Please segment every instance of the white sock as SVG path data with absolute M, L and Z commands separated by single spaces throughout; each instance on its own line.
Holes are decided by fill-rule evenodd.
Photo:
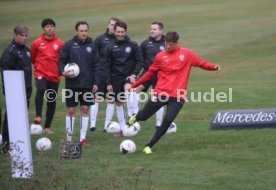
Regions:
M 124 110 L 124 106 L 123 105 L 119 106 L 116 105 L 116 108 L 118 121 L 120 125 L 121 130 L 122 132 L 124 128 L 126 123 Z
M 96 122 L 99 109 L 99 103 L 97 102 L 95 102 L 95 104 L 91 106 L 90 111 L 90 127 L 96 127 Z
M 133 92 L 125 92 L 126 98 L 127 109 L 128 117 L 131 117 L 133 114 L 133 110 L 134 112 L 133 107 L 133 100 L 134 102 L 133 96 Z
M 156 113 L 156 126 L 161 126 L 163 120 L 164 108 L 165 107 L 161 107 Z
M 105 120 L 104 129 L 107 129 L 107 125 L 112 122 L 113 117 L 114 113 L 115 107 L 114 103 L 107 103 L 106 111 L 106 115 Z
M 81 125 L 80 132 L 80 141 L 81 141 L 86 138 L 86 135 L 89 121 L 89 117 L 81 117 L 80 120 L 80 127 Z
M 138 93 L 134 92 L 133 95 L 133 101 L 134 99 L 133 104 L 133 114 L 131 115 L 137 114 L 139 110 L 140 97 Z
M 66 130 L 67 140 L 70 140 L 71 142 L 72 138 L 74 129 L 75 117 L 72 117 L 66 116 Z

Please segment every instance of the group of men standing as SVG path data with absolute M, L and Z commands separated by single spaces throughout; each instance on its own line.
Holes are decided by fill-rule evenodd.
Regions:
M 76 117 L 77 106 L 80 105 L 80 143 L 84 145 L 88 144 L 86 137 L 89 124 L 89 112 L 90 114 L 90 131 L 95 133 L 97 116 L 99 109 L 100 99 L 105 98 L 107 102 L 104 128 L 105 132 L 108 125 L 112 120 L 116 107 L 117 118 L 122 130 L 114 135 L 121 138 L 126 123 L 131 124 L 136 121 L 148 119 L 156 111 L 156 132 L 153 143 L 147 145 L 145 153 L 151 153 L 151 148 L 165 132 L 184 104 L 184 99 L 178 104 L 172 104 L 173 110 L 169 109 L 171 102 L 175 102 L 175 94 L 168 91 L 170 101 L 161 103 L 156 106 L 154 102 L 159 100 L 149 100 L 150 104 L 144 109 L 138 113 L 139 109 L 139 92 L 148 90 L 150 86 L 157 87 L 156 95 L 162 91 L 163 86 L 175 89 L 174 84 L 183 81 L 177 86 L 185 90 L 191 66 L 200 67 L 207 70 L 219 70 L 218 66 L 198 58 L 194 55 L 178 46 L 178 32 L 168 32 L 164 37 L 163 33 L 164 27 L 161 22 L 153 22 L 150 26 L 149 37 L 139 45 L 127 35 L 127 24 L 118 18 L 112 17 L 108 20 L 106 32 L 98 36 L 94 41 L 89 36 L 89 24 L 85 21 L 78 21 L 75 26 L 76 35 L 64 43 L 55 34 L 56 24 L 53 19 L 47 18 L 42 21 L 41 25 L 43 32 L 31 45 L 30 51 L 26 44 L 29 32 L 26 26 L 15 26 L 14 31 L 14 38 L 10 45 L 4 50 L 0 61 L 1 71 L 8 70 L 24 70 L 28 106 L 32 91 L 32 65 L 33 63 L 36 90 L 35 101 L 36 116 L 33 122 L 41 125 L 43 118 L 42 111 L 45 93 L 54 91 L 56 96 L 59 88 L 60 76 L 64 76 L 66 92 L 72 94 L 66 99 L 67 113 L 65 121 L 67 140 L 72 140 Z M 52 101 L 47 102 L 46 115 L 44 123 L 44 133 L 49 134 L 53 133 L 51 126 L 56 107 L 56 97 L 52 97 Z M 8 150 L 9 144 L 7 113 L 5 113 L 2 129 L 3 141 L 6 145 L 3 149 L 4 152 Z M 75 63 L 79 66 L 80 74 L 76 77 L 64 69 L 67 63 Z M 159 59 L 155 60 L 156 55 L 164 50 L 168 52 Z M 96 95 L 94 99 L 87 100 L 86 93 L 92 93 Z M 162 124 L 164 105 L 171 114 L 166 114 Z M 128 120 L 125 116 L 124 100 L 126 100 Z M 182 56 L 176 56 L 180 51 Z M 166 83 L 166 76 L 170 77 Z M 187 77 L 182 78 L 182 74 Z M 138 80 L 143 75 L 142 80 Z M 172 82 L 170 78 L 175 78 Z M 163 88 L 166 93 L 167 88 Z
M 104 129 L 105 132 L 108 125 L 112 120 L 116 106 L 117 117 L 122 131 L 126 122 L 124 104 L 121 98 L 117 98 L 119 93 L 125 93 L 125 89 L 131 85 L 136 79 L 140 73 L 142 68 L 146 71 L 153 60 L 155 55 L 164 49 L 163 23 L 157 22 L 152 23 L 150 30 L 150 37 L 139 46 L 136 42 L 132 41 L 127 34 L 127 24 L 115 17 L 111 17 L 108 21 L 106 32 L 98 36 L 94 41 L 89 36 L 89 24 L 85 21 L 78 21 L 75 26 L 76 34 L 73 38 L 64 43 L 55 33 L 56 24 L 54 20 L 49 18 L 44 19 L 41 24 L 43 34 L 32 42 L 30 49 L 26 46 L 29 32 L 28 28 L 24 26 L 16 26 L 14 29 L 14 38 L 10 45 L 5 49 L 1 57 L 1 71 L 8 70 L 24 70 L 28 106 L 32 92 L 32 63 L 33 66 L 36 90 L 35 99 L 35 111 L 36 115 L 33 123 L 38 124 L 42 124 L 42 113 L 45 93 L 50 92 L 57 92 L 51 96 L 56 96 L 58 91 L 61 76 L 65 76 L 65 88 L 72 91 L 74 95 L 66 99 L 67 113 L 65 121 L 67 139 L 72 140 L 73 131 L 75 123 L 76 111 L 78 105 L 80 105 L 80 142 L 87 145 L 86 134 L 89 124 L 89 110 L 90 112 L 90 128 L 91 132 L 96 131 L 96 121 L 101 97 L 106 98 L 107 102 Z M 53 101 L 47 101 L 44 125 L 44 133 L 49 134 L 54 133 L 51 126 L 56 107 L 56 97 L 52 97 Z M 138 113 L 139 97 L 136 92 L 126 93 L 128 116 Z M 69 72 L 65 72 L 64 68 L 67 63 L 77 63 L 80 69 L 80 73 L 78 77 L 74 78 Z M 3 138 L 3 142 L 9 144 L 7 113 L 5 113 L 2 129 Z M 83 95 L 87 92 L 91 92 L 95 93 L 95 100 L 91 101 L 86 101 Z M 123 136 L 121 131 L 114 135 L 118 137 Z M 112 99 L 108 98 L 107 93 L 113 94 Z M 152 84 L 150 83 L 144 88 L 146 89 Z

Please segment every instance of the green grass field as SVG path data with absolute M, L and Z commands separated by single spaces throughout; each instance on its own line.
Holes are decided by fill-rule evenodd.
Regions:
M 104 118 L 104 103 L 101 107 L 97 124 L 98 130 L 94 135 L 88 132 L 87 138 L 91 146 L 83 148 L 83 155 L 81 159 L 69 160 L 59 159 L 60 143 L 65 136 L 65 121 L 66 107 L 62 102 L 60 93 L 55 118 L 52 127 L 56 134 L 49 136 L 53 143 L 53 150 L 40 153 L 35 150 L 35 141 L 42 136 L 31 136 L 34 170 L 34 178 L 21 180 L 11 178 L 10 160 L 7 156 L 0 154 L 0 189 L 17 190 L 74 190 L 81 189 L 94 190 L 104 189 L 197 190 L 274 190 L 276 186 L 276 129 L 212 131 L 209 127 L 211 119 L 217 110 L 241 109 L 276 108 L 275 92 L 276 68 L 275 64 L 276 56 L 276 5 L 275 0 L 242 0 L 223 1 L 219 0 L 188 0 L 156 1 L 132 0 L 105 1 L 83 0 L 37 1 L 33 0 L 25 1 L 0 1 L 0 53 L 6 47 L 13 37 L 13 27 L 18 24 L 26 24 L 30 30 L 28 46 L 41 32 L 40 23 L 43 18 L 50 17 L 57 22 L 56 33 L 64 42 L 74 35 L 74 26 L 77 20 L 87 20 L 91 27 L 90 35 L 94 38 L 105 30 L 107 21 L 110 16 L 116 16 L 127 22 L 129 36 L 139 43 L 147 37 L 150 23 L 155 20 L 162 21 L 165 25 L 165 31 L 176 30 L 181 34 L 180 41 L 182 46 L 190 48 L 203 58 L 221 65 L 223 70 L 216 74 L 198 69 L 192 69 L 188 91 L 193 92 L 208 92 L 212 87 L 217 92 L 228 92 L 229 88 L 233 88 L 233 101 L 229 103 L 188 102 L 175 120 L 178 126 L 177 133 L 164 136 L 153 149 L 154 153 L 150 155 L 144 155 L 141 150 L 154 134 L 155 117 L 141 123 L 142 129 L 138 136 L 132 138 L 138 147 L 136 153 L 128 155 L 122 155 L 119 151 L 119 145 L 122 139 L 116 139 L 111 135 L 102 133 Z M 34 105 L 33 95 L 28 120 L 32 121 L 34 114 Z M 1 91 L 0 106 L 5 108 L 4 99 Z M 79 124 L 75 128 L 75 136 L 78 140 Z M 64 87 L 63 80 L 60 89 Z

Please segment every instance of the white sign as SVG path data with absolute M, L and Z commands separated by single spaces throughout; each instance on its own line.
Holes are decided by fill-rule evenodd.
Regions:
M 10 153 L 12 169 L 12 178 L 28 178 L 32 177 L 33 173 L 33 167 L 31 147 L 30 139 L 29 124 L 26 94 L 25 82 L 24 75 L 23 71 L 4 71 L 3 74 L 4 77 L 5 95 L 7 111 L 8 126 L 9 130 L 10 146 Z

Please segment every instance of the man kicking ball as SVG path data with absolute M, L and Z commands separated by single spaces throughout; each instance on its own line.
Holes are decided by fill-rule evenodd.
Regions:
M 180 96 L 179 92 L 186 92 L 187 85 L 191 68 L 194 67 L 199 67 L 205 70 L 215 71 L 219 71 L 220 69 L 219 65 L 208 62 L 202 59 L 190 50 L 182 47 L 178 44 L 179 34 L 176 32 L 168 32 L 165 37 L 165 50 L 157 54 L 153 64 L 151 65 L 149 69 L 141 78 L 131 85 L 131 89 L 135 91 L 138 86 L 147 82 L 157 76 L 158 80 L 151 98 L 145 105 L 143 109 L 138 112 L 137 115 L 131 117 L 128 122 L 129 125 L 133 125 L 137 121 L 145 121 L 163 106 L 167 106 L 166 112 L 161 126 L 156 131 L 150 142 L 146 145 L 143 151 L 146 154 L 151 154 L 152 150 L 151 149 L 166 132 L 172 121 L 174 120 L 184 104 L 185 100 L 185 94 Z

